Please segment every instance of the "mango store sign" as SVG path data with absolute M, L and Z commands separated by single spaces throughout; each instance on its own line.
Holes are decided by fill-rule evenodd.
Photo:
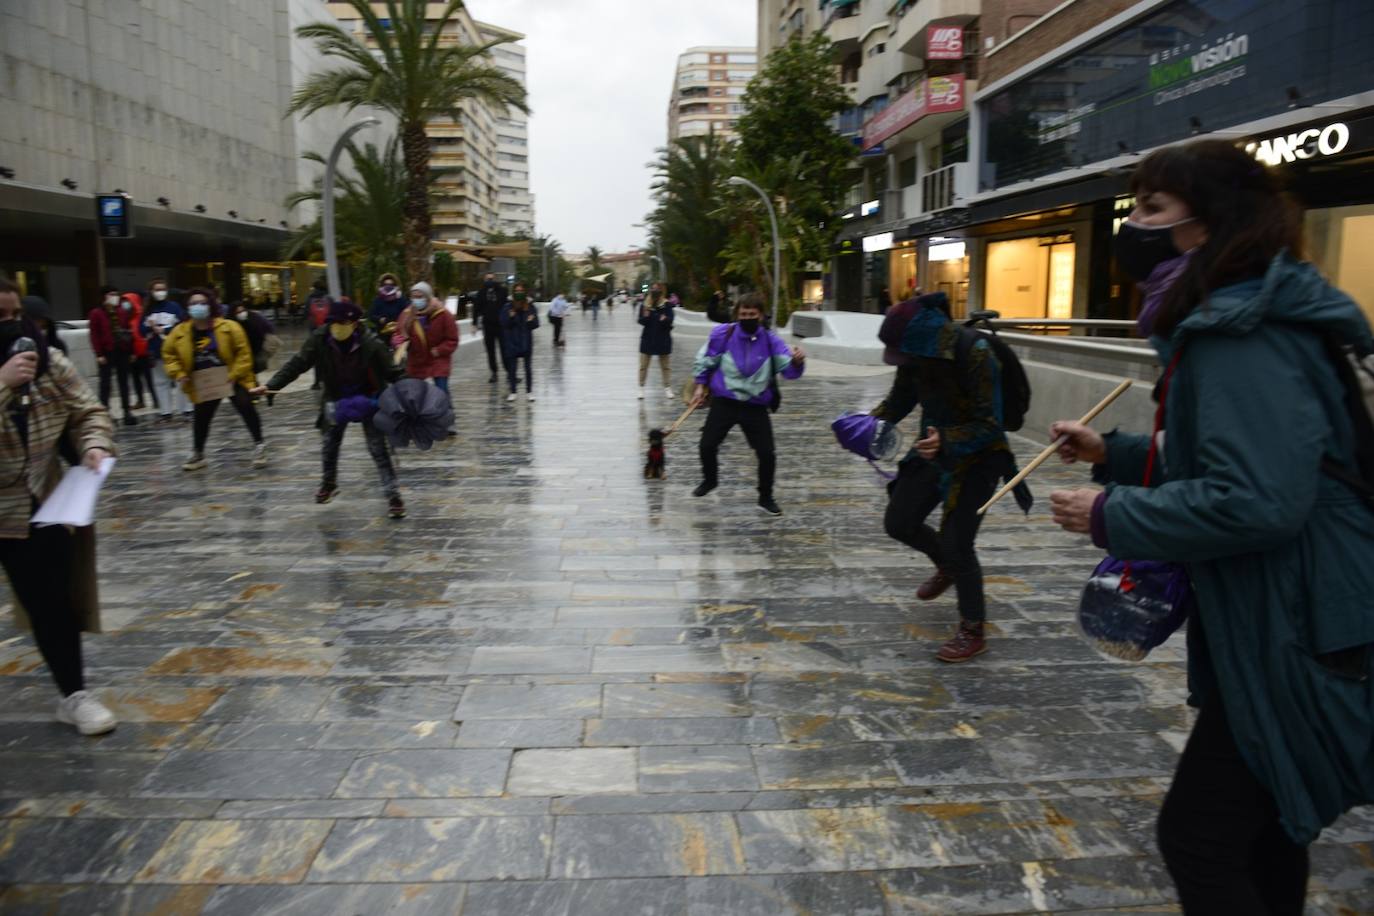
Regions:
M 1308 128 L 1303 130 L 1247 143 L 1244 150 L 1262 163 L 1272 166 L 1339 154 L 1349 146 L 1351 135 L 1349 126 L 1339 121 L 1324 126 Z
M 965 77 L 961 74 L 927 78 L 865 123 L 862 133 L 862 149 L 868 150 L 929 115 L 963 110 L 965 93 Z

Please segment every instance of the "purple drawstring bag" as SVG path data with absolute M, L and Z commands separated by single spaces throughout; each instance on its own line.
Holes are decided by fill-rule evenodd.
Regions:
M 350 422 L 361 422 L 371 418 L 378 410 L 378 401 L 365 395 L 356 395 L 339 399 L 334 406 L 334 422 L 341 425 Z
M 1187 619 L 1192 597 L 1191 583 L 1184 567 L 1171 562 L 1125 561 L 1109 556 L 1099 564 L 1085 586 L 1080 599 L 1077 618 L 1080 629 L 1099 651 L 1116 658 L 1134 661 L 1142 660 L 1154 648 L 1166 641 Z
M 830 424 L 837 440 L 842 447 L 866 459 L 878 474 L 889 481 L 895 479 L 895 475 L 886 472 L 877 466 L 876 461 L 890 459 L 900 452 L 902 441 L 901 434 L 895 425 L 864 413 L 845 413 Z

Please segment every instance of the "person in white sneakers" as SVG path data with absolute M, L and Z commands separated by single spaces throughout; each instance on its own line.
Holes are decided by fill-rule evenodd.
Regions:
M 114 452 L 114 428 L 108 412 L 60 350 L 50 347 L 34 322 L 22 316 L 20 291 L 14 283 L 0 275 L 0 478 L 12 482 L 0 492 L 0 560 L 10 581 L 18 622 L 29 627 L 61 694 L 55 717 L 86 735 L 102 734 L 116 728 L 116 717 L 86 689 L 81 648 L 81 629 L 97 630 L 94 527 L 33 526 L 31 513 L 52 493 L 68 468 L 57 447 L 64 436 L 75 445 L 82 464 L 93 469 Z
M 669 399 L 674 397 L 671 378 L 672 331 L 674 320 L 674 307 L 665 295 L 663 285 L 655 283 L 640 312 L 638 322 L 642 327 L 640 346 L 640 358 L 638 379 L 639 385 L 638 398 L 643 399 L 645 395 L 645 387 L 651 359 L 657 357 L 664 387 L 664 396 Z

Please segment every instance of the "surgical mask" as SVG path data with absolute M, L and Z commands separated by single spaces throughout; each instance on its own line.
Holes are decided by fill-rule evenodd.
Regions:
M 132 311 L 132 304 L 126 301 L 120 301 L 120 307 L 122 311 L 127 312 Z
M 329 325 L 330 333 L 335 340 L 341 343 L 350 340 L 354 335 L 356 329 L 354 323 L 335 322 Z
M 384 294 L 391 295 L 397 291 L 396 285 L 392 283 L 385 283 L 380 286 L 379 291 Z
M 154 290 L 152 296 L 157 301 L 164 301 L 167 297 L 167 290 Z
M 236 314 L 236 318 L 240 321 L 246 321 L 248 317 L 248 310 L 239 310 Z
M 104 300 L 105 305 L 113 307 L 119 304 L 119 297 L 116 295 L 107 295 Z
M 208 303 L 193 303 L 188 308 L 188 313 L 192 320 L 202 321 L 210 318 L 210 308 Z
M 423 297 L 413 297 L 410 301 L 413 308 L 417 310 L 425 310 L 428 305 L 428 300 Z
M 1172 233 L 1173 227 L 1194 221 L 1196 217 L 1189 217 L 1167 225 L 1147 226 L 1127 219 L 1122 222 L 1115 236 L 1113 250 L 1118 265 L 1124 273 L 1137 281 L 1145 281 L 1160 264 L 1183 255 L 1174 243 Z
M 738 325 L 741 331 L 751 335 L 757 333 L 760 323 L 760 319 L 756 318 L 744 319 L 739 320 Z

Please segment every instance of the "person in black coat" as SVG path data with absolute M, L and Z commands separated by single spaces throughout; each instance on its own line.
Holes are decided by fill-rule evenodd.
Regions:
M 33 322 L 42 333 L 48 345 L 57 348 L 64 354 L 68 354 L 68 348 L 65 342 L 61 340 L 58 331 L 58 324 L 51 318 L 51 306 L 41 297 L 31 295 L 22 297 L 22 308 L 24 316 Z
M 487 273 L 481 289 L 477 292 L 473 306 L 474 329 L 482 331 L 490 372 L 489 383 L 495 383 L 498 376 L 497 352 L 501 347 L 502 324 L 501 317 L 508 300 L 508 295 L 504 284 L 498 282 L 492 273 Z
M 525 381 L 528 400 L 533 402 L 531 360 L 533 353 L 533 331 L 540 327 L 537 311 L 527 298 L 523 284 L 517 283 L 508 304 L 502 308 L 500 319 L 503 356 L 509 380 L 509 390 L 508 401 L 514 401 L 516 397 L 519 362 L 523 359 L 525 370 Z
M 674 320 L 674 306 L 667 297 L 661 284 L 655 284 L 640 311 L 638 322 L 642 327 L 640 347 L 639 382 L 639 399 L 645 398 L 645 388 L 650 362 L 654 356 L 658 358 L 666 398 L 674 398 L 671 377 L 672 330 Z

